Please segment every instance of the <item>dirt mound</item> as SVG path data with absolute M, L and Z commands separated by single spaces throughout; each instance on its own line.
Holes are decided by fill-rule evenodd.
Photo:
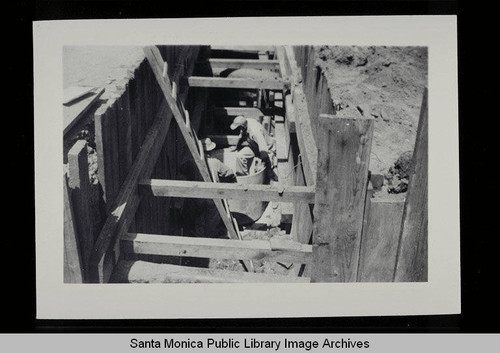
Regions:
M 428 53 L 426 47 L 352 46 L 323 46 L 316 47 L 317 59 L 316 63 L 327 76 L 332 97 L 334 103 L 340 107 L 338 116 L 372 116 L 375 120 L 374 139 L 372 145 L 372 154 L 370 162 L 370 170 L 375 174 L 390 175 L 389 170 L 404 152 L 413 151 L 423 91 L 427 84 Z
M 409 178 L 412 167 L 412 161 L 413 151 L 408 151 L 403 153 L 389 170 L 385 177 L 387 179 L 388 185 L 387 192 L 394 194 L 402 193 L 407 191 L 408 187 Z
M 374 51 L 372 47 L 337 47 L 332 49 L 331 47 L 326 46 L 319 48 L 318 55 L 321 60 L 325 61 L 329 61 L 333 60 L 336 64 L 349 66 L 351 65 L 356 67 L 361 66 L 365 66 L 368 62 L 368 56 L 373 55 Z

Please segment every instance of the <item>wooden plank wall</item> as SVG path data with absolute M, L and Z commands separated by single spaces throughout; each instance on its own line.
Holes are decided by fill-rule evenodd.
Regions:
M 78 140 L 71 149 L 68 154 L 68 174 L 69 198 L 71 201 L 73 212 L 75 216 L 74 220 L 76 231 L 79 251 L 78 255 L 82 266 L 83 280 L 88 279 L 87 272 L 90 254 L 96 235 L 94 225 L 100 222 L 100 217 L 98 213 L 92 212 L 92 207 L 95 207 L 93 203 L 89 178 L 89 174 L 87 150 L 87 142 L 84 140 Z
M 97 153 L 98 151 L 99 178 L 103 191 L 105 203 L 109 206 L 116 196 L 131 166 L 164 98 L 148 63 L 145 58 L 132 74 L 128 83 L 119 97 L 108 105 L 100 108 L 95 114 Z M 172 224 L 171 199 L 145 196 L 142 200 L 136 214 L 134 230 L 157 234 L 172 234 Z M 179 137 L 178 129 L 173 121 L 157 163 L 151 178 L 166 179 L 175 179 L 180 158 L 182 157 L 183 143 Z M 196 56 L 188 55 L 188 61 L 184 61 L 184 50 L 192 51 L 198 47 L 172 46 L 161 46 L 160 51 L 168 65 L 168 73 L 170 77 L 183 72 L 196 60 Z M 189 102 L 194 102 L 195 98 L 190 98 Z M 189 103 L 186 108 L 190 109 Z
M 318 117 L 322 114 L 335 114 L 335 104 L 332 99 L 328 84 L 328 80 L 319 66 L 316 66 L 316 54 L 313 46 L 294 46 L 293 48 L 297 63 L 301 71 L 303 90 L 306 97 L 308 109 L 315 138 L 317 137 L 318 121 Z
M 408 190 L 405 199 L 401 201 L 386 199 L 366 199 L 364 226 L 361 246 L 357 281 L 362 282 L 418 282 L 427 281 L 428 252 L 427 245 L 428 239 L 427 216 L 427 170 L 428 166 L 427 141 L 428 137 L 427 96 L 427 89 L 423 95 L 419 124 L 412 163 L 413 167 Z
M 69 224 L 74 224 L 75 241 L 79 250 L 74 245 L 71 249 L 82 266 L 80 277 L 75 275 L 75 257 L 66 256 L 73 264 L 65 263 L 65 268 L 70 268 L 72 272 L 68 280 L 73 282 L 84 281 L 89 251 L 100 229 L 96 229 L 95 225 L 106 219 L 109 209 L 117 195 L 140 149 L 146 135 L 164 99 L 157 82 L 145 58 L 131 74 L 128 81 L 124 87 L 117 87 L 114 96 L 96 110 L 94 114 L 95 140 L 97 157 L 99 186 L 102 191 L 102 200 L 103 210 L 96 212 L 97 205 L 90 195 L 89 187 L 87 158 L 85 141 L 81 140 L 74 145 L 68 154 L 68 172 L 69 194 L 72 214 L 65 215 L 68 220 L 65 233 L 70 230 Z M 158 234 L 176 234 L 172 198 L 159 198 L 152 196 L 145 196 L 141 202 L 130 230 Z M 183 156 L 183 147 L 176 124 L 173 122 L 151 177 L 161 179 L 176 179 L 178 163 Z M 169 63 L 168 72 L 171 78 L 175 75 L 182 76 L 197 58 L 198 46 L 161 46 L 160 50 L 165 60 Z M 206 94 L 205 89 L 194 89 L 186 107 L 190 111 L 201 94 Z M 185 58 L 186 51 L 193 54 Z M 203 110 L 198 110 L 201 115 Z
M 340 118 L 333 115 L 321 115 L 319 119 L 318 140 L 318 164 L 316 188 L 316 197 L 314 209 L 313 240 L 313 263 L 311 277 L 311 282 L 354 282 L 357 278 L 358 266 L 368 180 L 368 171 L 374 123 L 374 119 Z
M 297 141 L 300 146 L 300 151 L 295 151 L 294 162 L 297 166 L 294 170 L 294 177 L 295 185 L 313 185 L 316 181 L 316 161 L 317 155 L 316 151 L 318 127 L 318 118 L 321 113 L 334 114 L 334 107 L 326 79 L 315 65 L 315 54 L 312 46 L 287 47 L 278 51 L 278 55 L 284 55 L 284 60 L 280 60 L 280 68 L 288 74 L 292 80 L 291 94 L 286 97 L 287 120 L 293 119 L 296 133 L 291 133 L 291 141 Z M 313 207 L 304 203 L 295 203 L 294 208 L 291 234 L 295 240 L 304 243 L 310 243 L 313 226 Z M 299 274 L 309 275 L 312 266 L 302 266 Z
M 79 248 L 77 240 L 77 232 L 76 225 L 74 221 L 75 219 L 68 188 L 66 175 L 65 174 L 63 183 L 64 187 L 63 193 L 64 211 L 64 262 L 63 279 L 64 283 L 82 283 L 83 279 L 82 266 Z
M 408 281 L 427 281 L 427 158 L 427 100 L 424 92 L 414 159 L 415 171 L 412 177 L 413 182 L 407 195 L 406 202 L 387 199 L 371 199 L 369 195 L 362 201 L 363 196 L 357 197 L 356 207 L 356 222 L 354 238 L 345 239 L 341 246 L 330 248 L 328 257 L 333 255 L 337 259 L 323 257 L 323 262 L 314 264 L 312 280 L 375 282 Z M 300 82 L 305 97 L 314 137 L 317 143 L 321 133 L 318 129 L 318 120 L 321 114 L 335 116 L 335 103 L 330 94 L 327 78 L 316 63 L 314 46 L 294 46 L 293 52 L 302 77 Z M 294 214 L 301 224 L 305 224 L 303 216 L 307 211 L 295 206 Z M 304 184 L 303 168 L 297 168 L 295 184 Z M 331 262 L 327 273 L 319 273 L 316 265 L 324 265 L 325 261 Z M 320 229 L 322 224 L 316 224 L 316 230 Z M 314 216 L 323 212 L 315 210 Z M 315 246 L 316 254 L 321 249 Z M 332 229 L 340 227 L 332 224 Z M 292 99 L 295 99 L 292 87 Z M 320 151 L 323 147 L 318 145 Z

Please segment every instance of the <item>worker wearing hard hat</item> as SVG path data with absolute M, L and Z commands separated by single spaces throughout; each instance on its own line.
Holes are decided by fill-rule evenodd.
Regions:
M 277 181 L 277 176 L 273 169 L 273 166 L 271 162 L 271 156 L 274 155 L 275 141 L 258 121 L 253 119 L 247 119 L 243 116 L 237 116 L 234 119 L 230 127 L 233 130 L 239 130 L 239 140 L 234 150 L 238 151 L 238 154 L 236 170 L 236 175 L 245 175 L 249 174 L 249 169 L 255 156 L 258 156 L 262 161 L 266 168 L 267 174 L 271 180 Z M 247 142 L 248 146 L 242 147 L 243 142 Z

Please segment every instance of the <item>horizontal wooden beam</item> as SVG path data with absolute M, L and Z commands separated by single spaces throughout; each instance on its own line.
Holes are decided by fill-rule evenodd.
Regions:
M 279 68 L 279 62 L 276 60 L 268 60 L 246 59 L 215 59 L 213 58 L 208 60 L 212 68 L 215 69 L 221 68 L 222 69 L 266 69 L 271 70 Z
M 143 261 L 121 261 L 117 264 L 114 276 L 114 282 L 124 283 L 309 283 L 310 279 L 306 277 L 301 277 L 247 272 L 213 269 L 154 263 Z
M 315 195 L 315 191 L 314 187 L 308 186 L 289 186 L 229 183 L 219 183 L 154 179 L 144 179 L 139 182 L 140 193 L 151 193 L 155 196 L 168 197 L 202 198 L 209 199 L 232 199 L 262 201 L 289 202 L 297 202 L 314 203 Z
M 246 59 L 209 59 L 209 62 L 213 69 L 266 69 L 271 70 L 279 68 L 279 60 L 268 60 Z
M 260 79 L 238 78 L 205 77 L 197 76 L 192 76 L 188 78 L 189 87 L 198 87 L 221 88 L 231 88 L 254 89 L 264 89 L 281 90 L 285 89 L 289 84 L 289 82 L 278 79 Z
M 251 107 L 216 107 L 212 109 L 215 116 L 235 116 L 242 115 L 248 118 L 258 118 L 265 115 L 260 109 Z
M 311 262 L 312 256 L 312 246 L 290 241 L 275 242 L 275 241 L 255 239 L 253 240 L 239 241 L 230 239 L 222 239 L 148 234 L 134 233 L 130 233 L 122 237 L 121 244 L 121 249 L 123 253 L 156 255 L 169 256 L 185 256 L 218 259 L 282 261 L 307 264 Z
M 275 47 L 270 45 L 250 45 L 246 46 L 240 45 L 212 45 L 210 46 L 211 50 L 226 50 L 230 51 L 251 52 L 256 52 L 254 53 L 263 52 L 273 52 L 275 51 Z

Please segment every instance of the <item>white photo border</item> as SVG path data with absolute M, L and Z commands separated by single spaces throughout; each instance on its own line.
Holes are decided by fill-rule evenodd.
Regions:
M 457 30 L 457 18 L 453 15 L 427 16 L 268 17 L 252 18 L 154 19 L 49 21 L 33 22 L 34 48 L 34 98 L 36 253 L 36 318 L 41 319 L 157 319 L 180 318 L 254 318 L 456 314 L 460 313 L 460 265 L 458 123 Z M 62 49 L 64 45 L 148 45 L 152 44 L 314 45 L 427 46 L 429 54 L 429 242 L 429 280 L 425 283 L 341 283 L 277 284 L 63 284 L 63 229 L 62 138 L 57 138 L 62 130 Z

